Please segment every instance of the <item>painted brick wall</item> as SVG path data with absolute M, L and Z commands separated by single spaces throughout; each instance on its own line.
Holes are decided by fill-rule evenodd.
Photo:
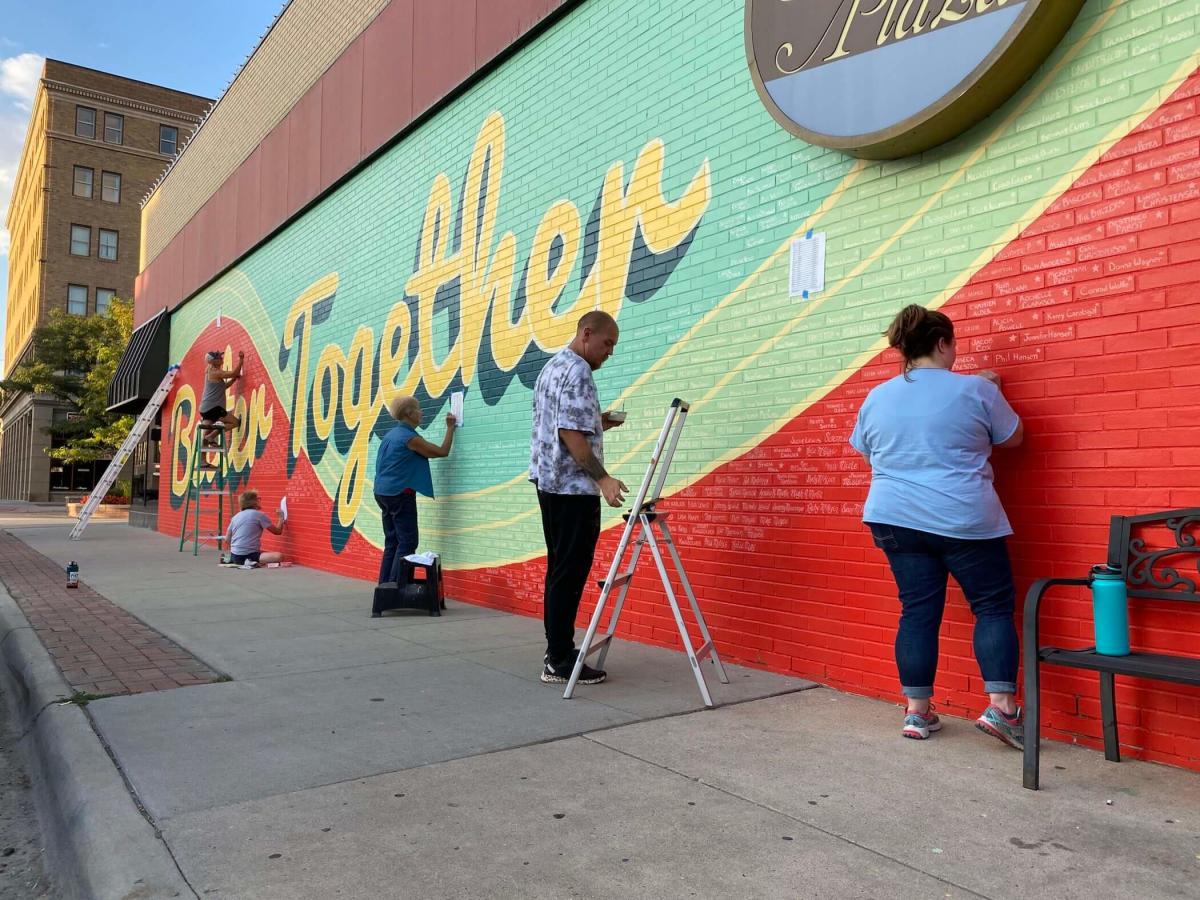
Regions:
M 627 482 L 638 481 L 671 396 L 695 404 L 668 489 L 676 535 L 723 656 L 876 697 L 898 694 L 891 647 L 898 615 L 894 584 L 859 520 L 870 474 L 845 442 L 864 394 L 898 369 L 879 335 L 905 302 L 943 308 L 958 322 L 962 371 L 995 368 L 1028 428 L 1025 447 L 996 457 L 997 486 L 1017 532 L 1012 547 L 1021 592 L 1039 575 L 1074 575 L 1104 558 L 1108 515 L 1199 505 L 1194 452 L 1200 428 L 1194 359 L 1200 326 L 1200 45 L 1197 2 L 1089 1 L 1063 44 L 1016 97 L 966 136 L 917 158 L 878 164 L 809 146 L 781 131 L 758 102 L 744 62 L 740 3 L 585 3 L 172 316 L 172 350 L 186 376 L 163 418 L 177 483 L 160 507 L 160 528 L 177 533 L 202 352 L 215 347 L 247 351 L 248 377 L 230 400 L 248 412 L 233 458 L 238 486 L 249 480 L 271 505 L 286 494 L 293 519 L 284 538 L 265 541 L 304 563 L 371 580 L 382 540 L 370 491 L 383 400 L 392 393 L 416 392 L 436 441 L 450 391 L 467 388 L 467 420 L 450 459 L 434 464 L 439 500 L 421 504 L 422 545 L 444 553 L 450 596 L 539 616 L 544 557 L 533 491 L 525 482 L 531 381 L 548 355 L 567 342 L 580 309 L 600 306 L 617 314 L 622 342 L 596 379 L 605 405 L 625 404 L 630 421 L 606 437 L 607 464 Z M 1200 768 L 1200 690 L 1130 680 L 1119 688 L 1123 741 L 1132 755 Z M 970 651 L 971 616 L 955 593 L 943 627 L 938 702 L 950 712 L 977 712 L 982 685 Z M 1047 670 L 1045 726 L 1054 737 L 1096 744 L 1100 719 L 1094 679 Z M 1200 611 L 1143 607 L 1133 617 L 1139 647 L 1195 654 L 1200 636 Z M 788 246 L 811 228 L 828 234 L 826 290 L 805 301 L 787 296 Z M 626 636 L 673 647 L 678 638 L 650 576 L 636 586 L 621 625 Z M 1046 639 L 1087 645 L 1091 611 L 1083 594 L 1065 594 L 1047 606 Z M 620 519 L 607 513 L 598 569 L 608 562 Z

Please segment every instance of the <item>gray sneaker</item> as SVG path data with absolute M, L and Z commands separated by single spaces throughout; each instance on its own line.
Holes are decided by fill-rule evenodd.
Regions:
M 1008 716 L 994 705 L 988 707 L 976 721 L 975 725 L 977 729 L 1000 740 L 1013 748 L 1020 750 L 1024 750 L 1023 711 L 1019 706 L 1013 716 Z

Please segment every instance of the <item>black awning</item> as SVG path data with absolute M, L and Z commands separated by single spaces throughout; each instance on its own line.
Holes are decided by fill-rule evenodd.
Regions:
M 108 388 L 108 411 L 123 414 L 138 414 L 153 395 L 169 368 L 169 338 L 170 326 L 168 309 L 163 309 L 159 314 L 144 323 L 133 332 Z

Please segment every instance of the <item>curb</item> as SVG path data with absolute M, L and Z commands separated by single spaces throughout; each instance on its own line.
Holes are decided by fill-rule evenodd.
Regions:
M 82 707 L 58 702 L 71 695 L 70 689 L 16 603 L 0 587 L 0 676 L 21 738 L 18 742 L 29 775 L 46 845 L 46 865 L 58 896 L 68 900 L 150 900 L 154 898 L 195 897 L 155 828 L 140 814 L 124 781 Z

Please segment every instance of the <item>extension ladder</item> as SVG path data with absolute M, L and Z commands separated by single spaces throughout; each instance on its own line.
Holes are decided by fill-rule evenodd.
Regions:
M 78 540 L 81 536 L 96 508 L 102 501 L 118 477 L 130 455 L 157 417 L 166 398 L 169 394 L 179 369 L 179 365 L 171 365 L 156 390 L 135 422 L 133 427 L 100 479 L 92 490 L 86 503 L 78 515 L 78 519 L 69 536 L 69 540 Z
M 189 513 L 194 509 L 191 538 L 194 556 L 198 555 L 199 545 L 206 540 L 215 540 L 218 553 L 218 561 L 223 561 L 223 551 L 225 520 L 226 479 L 228 474 L 228 451 L 227 434 L 232 429 L 220 422 L 207 424 L 197 418 L 197 423 L 193 431 L 192 450 L 187 479 L 187 489 L 181 522 L 179 551 L 182 552 L 188 539 Z M 217 497 L 216 531 L 211 534 L 201 534 L 201 501 L 203 497 Z M 203 446 L 203 436 L 205 432 L 216 433 L 216 444 L 209 446 Z M 212 455 L 218 460 L 214 465 L 204 462 Z M 211 472 L 213 476 L 211 482 L 206 483 L 206 475 Z M 232 511 L 232 497 L 229 504 Z
M 700 663 L 705 657 L 710 657 L 722 684 L 729 682 L 667 524 L 668 513 L 657 509 L 670 467 L 689 409 L 689 403 L 676 398 L 672 402 L 652 456 L 630 512 L 623 516 L 626 524 L 606 577 L 600 584 L 601 593 L 564 694 L 565 699 L 571 699 L 584 662 L 590 654 L 600 651 L 597 667 L 602 668 L 616 631 L 620 615 L 643 548 L 649 546 L 656 565 L 685 650 L 705 706 L 712 708 L 713 704 Z M 665 564 L 660 544 L 667 548 L 704 643 L 697 649 L 693 645 Z M 607 604 L 615 588 L 620 588 L 604 636 L 595 638 Z M 635 546 L 627 570 L 617 573 L 631 542 Z M 639 532 L 633 541 L 635 528 Z M 662 467 L 654 479 L 660 463 Z

